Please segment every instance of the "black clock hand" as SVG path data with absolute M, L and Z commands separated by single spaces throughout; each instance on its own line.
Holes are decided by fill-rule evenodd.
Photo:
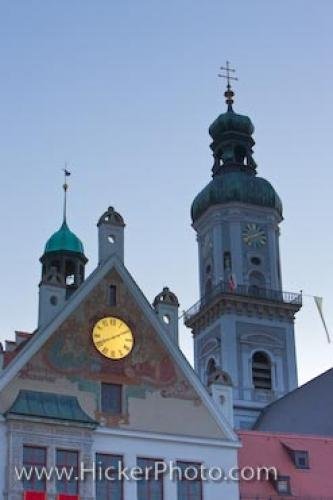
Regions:
M 99 345 L 102 345 L 107 342 L 116 338 L 125 334 L 129 332 L 129 330 L 127 330 L 121 333 L 108 338 L 103 340 L 99 342 Z

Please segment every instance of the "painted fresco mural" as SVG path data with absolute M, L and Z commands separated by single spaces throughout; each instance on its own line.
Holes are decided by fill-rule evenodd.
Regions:
M 126 409 L 129 405 L 125 404 L 124 415 L 113 417 L 101 414 L 99 400 L 101 382 L 120 384 L 124 385 L 126 403 L 130 397 L 146 398 L 147 393 L 158 391 L 162 398 L 174 398 L 186 400 L 199 404 L 198 397 L 178 369 L 164 346 L 116 272 L 112 271 L 103 281 L 98 284 L 88 297 L 51 337 L 44 346 L 20 372 L 20 378 L 59 384 L 61 377 L 76 383 L 79 390 L 94 394 L 96 402 L 95 418 L 109 425 L 128 423 L 129 419 Z M 135 341 L 133 351 L 126 357 L 119 360 L 110 360 L 101 355 L 94 346 L 92 340 L 92 330 L 97 320 L 107 316 L 115 316 L 124 320 L 132 330 Z M 108 303 L 109 289 L 111 285 L 117 285 L 117 306 L 111 307 Z

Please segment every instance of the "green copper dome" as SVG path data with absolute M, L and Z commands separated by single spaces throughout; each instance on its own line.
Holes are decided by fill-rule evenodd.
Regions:
M 219 115 L 217 119 L 213 122 L 209 128 L 209 133 L 213 139 L 213 140 L 217 140 L 221 135 L 227 132 L 235 132 L 251 136 L 254 131 L 254 126 L 251 121 L 249 117 L 245 115 L 241 115 L 236 113 L 231 108 L 226 112 Z
M 84 254 L 84 248 L 82 243 L 78 237 L 70 230 L 65 220 L 60 229 L 51 236 L 47 242 L 45 247 L 44 254 L 51 252 L 56 252 L 65 251 L 79 253 Z
M 283 209 L 281 200 L 271 184 L 265 179 L 240 171 L 231 171 L 215 176 L 211 182 L 197 195 L 192 204 L 191 211 L 192 219 L 194 223 L 209 207 L 216 205 L 237 202 L 275 209 L 281 217 Z

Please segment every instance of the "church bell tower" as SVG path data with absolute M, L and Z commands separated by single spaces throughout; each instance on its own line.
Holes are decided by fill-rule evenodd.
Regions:
M 196 232 L 198 245 L 200 301 L 185 313 L 185 323 L 193 332 L 194 344 L 195 368 L 204 384 L 208 385 L 211 374 L 218 369 L 229 374 L 233 388 L 234 404 L 234 420 L 236 428 L 250 428 L 266 405 L 297 387 L 297 374 L 294 332 L 294 318 L 302 303 L 302 294 L 283 292 L 279 247 L 280 225 L 283 219 L 281 200 L 271 184 L 257 175 L 257 166 L 253 157 L 254 127 L 249 117 L 235 113 L 233 106 L 234 93 L 231 88 L 232 71 L 228 62 L 226 68 L 227 89 L 225 93 L 227 108 L 210 126 L 209 131 L 214 161 L 211 181 L 194 199 L 191 211 L 193 226 Z

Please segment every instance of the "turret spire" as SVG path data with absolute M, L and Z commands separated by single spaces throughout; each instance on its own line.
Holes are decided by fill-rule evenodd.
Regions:
M 71 173 L 67 168 L 67 161 L 65 164 L 65 168 L 63 169 L 64 175 L 64 182 L 63 186 L 64 194 L 63 215 L 63 223 L 66 223 L 67 213 L 67 193 L 68 189 L 67 176 L 68 178 L 71 174 Z
M 221 66 L 220 69 L 223 73 L 217 75 L 221 78 L 225 78 L 227 81 L 227 89 L 224 94 L 224 95 L 226 99 L 226 103 L 228 107 L 228 111 L 232 112 L 233 110 L 232 105 L 234 101 L 233 99 L 234 95 L 234 93 L 231 87 L 231 81 L 238 81 L 237 77 L 230 75 L 235 73 L 237 71 L 236 70 L 230 67 L 230 62 L 226 60 L 226 66 Z

